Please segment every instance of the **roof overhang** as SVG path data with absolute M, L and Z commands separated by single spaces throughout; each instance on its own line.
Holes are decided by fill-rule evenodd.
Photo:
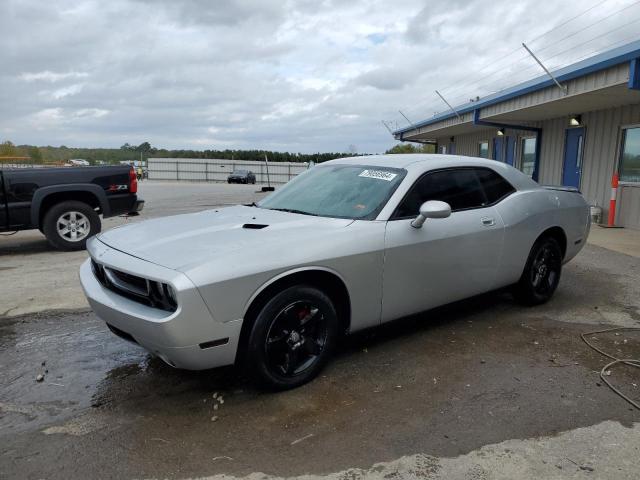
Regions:
M 566 92 L 559 89 L 548 76 L 540 77 L 502 91 L 476 102 L 471 102 L 455 108 L 457 114 L 453 112 L 444 113 L 394 132 L 395 139 L 406 141 L 433 141 L 439 137 L 460 135 L 488 127 L 474 124 L 474 114 L 481 120 L 515 125 L 513 126 L 532 124 L 543 120 L 623 105 L 640 103 L 640 90 L 636 89 L 640 59 L 640 40 L 619 48 L 587 59 L 554 72 L 554 76 L 566 86 Z

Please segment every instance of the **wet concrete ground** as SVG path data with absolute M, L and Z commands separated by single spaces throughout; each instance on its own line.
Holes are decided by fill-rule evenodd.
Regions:
M 503 292 L 490 294 L 346 338 L 337 357 L 315 382 L 293 391 L 270 395 L 257 391 L 233 368 L 202 372 L 177 371 L 114 336 L 90 313 L 58 315 L 42 314 L 0 320 L 0 478 L 90 478 L 145 477 L 179 478 L 223 473 L 241 476 L 260 471 L 275 475 L 321 474 L 386 462 L 411 454 L 454 457 L 503 440 L 550 436 L 610 420 L 629 428 L 640 420 L 640 413 L 599 383 L 598 372 L 607 359 L 585 346 L 578 334 L 608 326 L 640 326 L 639 259 L 588 245 L 578 258 L 566 266 L 560 287 L 550 304 L 524 309 Z M 640 359 L 640 332 L 600 334 L 593 341 L 615 355 Z M 623 365 L 613 372 L 610 380 L 635 399 L 640 399 L 640 374 Z M 44 382 L 36 383 L 35 376 L 47 369 Z M 223 394 L 224 404 L 214 401 L 213 393 Z M 629 465 L 637 471 L 640 462 L 636 456 Z

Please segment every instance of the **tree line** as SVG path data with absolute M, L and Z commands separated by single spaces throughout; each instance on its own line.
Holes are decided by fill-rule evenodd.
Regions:
M 183 149 L 177 150 L 156 148 L 145 142 L 137 146 L 126 143 L 119 148 L 80 148 L 63 146 L 57 147 L 50 146 L 40 147 L 28 145 L 15 145 L 8 140 L 0 144 L 0 157 L 29 157 L 31 163 L 63 163 L 71 159 L 84 159 L 93 164 L 116 164 L 122 161 L 129 161 L 152 158 L 201 158 L 263 161 L 266 155 L 269 161 L 278 162 L 312 162 L 319 163 L 333 159 L 358 155 L 350 152 L 301 153 L 281 152 L 258 149 L 254 150 L 232 149 L 218 150 L 214 149 L 196 150 Z
M 349 152 L 302 153 L 282 152 L 256 149 L 252 150 L 232 149 L 218 150 L 214 149 L 196 150 L 183 149 L 175 150 L 154 147 L 148 142 L 144 142 L 137 146 L 126 143 L 119 148 L 80 148 L 63 146 L 57 147 L 49 146 L 15 145 L 10 141 L 0 142 L 0 161 L 10 157 L 25 157 L 24 161 L 31 163 L 61 164 L 71 159 L 84 159 L 95 165 L 104 164 L 116 164 L 122 161 L 145 160 L 150 157 L 163 158 L 204 158 L 238 160 L 261 161 L 266 157 L 273 162 L 312 162 L 319 163 L 338 158 L 356 156 L 353 145 L 349 147 Z M 401 153 L 434 153 L 436 148 L 432 145 L 423 145 L 417 146 L 407 143 L 401 143 L 384 152 L 388 154 Z

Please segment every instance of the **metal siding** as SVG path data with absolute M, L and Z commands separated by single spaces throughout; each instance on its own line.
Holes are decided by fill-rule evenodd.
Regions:
M 640 185 L 623 185 L 618 188 L 620 192 L 618 199 L 621 207 L 617 212 L 617 225 L 640 229 Z
M 458 155 L 477 157 L 479 153 L 478 148 L 479 142 L 484 141 L 489 142 L 489 158 L 492 154 L 492 140 L 495 136 L 496 129 L 486 129 L 479 128 L 477 132 L 456 136 L 454 136 L 454 142 L 457 156 Z M 437 140 L 439 145 L 449 144 L 449 136 L 446 137 L 439 137 Z
M 428 126 L 418 128 L 404 134 L 405 139 L 438 130 L 448 127 L 466 123 L 471 123 L 473 120 L 473 113 L 468 113 L 461 115 L 462 120 L 460 120 L 456 117 L 446 119 L 441 122 L 436 123 Z
M 568 89 L 568 94 L 566 97 L 555 85 L 499 103 L 481 108 L 481 118 L 487 118 L 496 115 L 519 110 L 525 108 L 565 98 L 569 96 L 579 95 L 599 90 L 604 88 L 627 83 L 629 76 L 629 63 L 627 62 L 602 71 L 593 73 L 564 83 Z

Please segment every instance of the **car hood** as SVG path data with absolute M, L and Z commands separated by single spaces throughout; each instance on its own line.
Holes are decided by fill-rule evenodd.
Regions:
M 184 271 L 205 261 L 217 258 L 229 259 L 233 254 L 238 254 L 238 261 L 242 261 L 242 252 L 251 249 L 270 246 L 281 250 L 289 244 L 299 244 L 307 239 L 316 238 L 323 233 L 330 234 L 332 230 L 343 228 L 351 224 L 354 220 L 318 217 L 244 206 L 235 206 L 194 213 L 153 219 L 114 228 L 99 235 L 98 240 L 112 248 L 153 263 L 177 270 Z

